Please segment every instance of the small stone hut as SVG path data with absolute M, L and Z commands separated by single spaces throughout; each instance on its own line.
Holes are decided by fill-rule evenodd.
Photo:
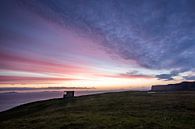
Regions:
M 63 99 L 64 98 L 73 98 L 74 96 L 74 91 L 64 91 Z

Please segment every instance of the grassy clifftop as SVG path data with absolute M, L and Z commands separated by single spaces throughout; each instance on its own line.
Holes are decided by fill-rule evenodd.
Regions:
M 120 92 L 118 93 L 110 93 L 94 95 L 87 96 L 77 97 L 71 100 L 56 99 L 44 101 L 36 102 L 20 106 L 11 110 L 4 112 L 0 113 L 0 128 L 3 129 L 195 129 L 195 92 L 180 92 L 158 93 L 153 94 L 145 92 Z

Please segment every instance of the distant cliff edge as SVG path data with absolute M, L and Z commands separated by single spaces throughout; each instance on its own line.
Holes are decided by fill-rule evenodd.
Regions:
M 181 83 L 174 84 L 162 85 L 155 85 L 151 87 L 151 91 L 184 91 L 195 90 L 195 82 L 183 82 Z

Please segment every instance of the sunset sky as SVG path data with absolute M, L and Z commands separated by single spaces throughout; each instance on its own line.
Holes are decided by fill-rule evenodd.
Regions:
M 148 89 L 151 85 L 162 84 L 175 83 L 183 81 L 195 81 L 195 0 L 1 0 L 0 7 L 0 87 L 51 87 L 91 87 L 99 89 Z

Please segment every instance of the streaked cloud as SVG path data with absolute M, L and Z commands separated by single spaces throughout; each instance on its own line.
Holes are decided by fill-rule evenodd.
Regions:
M 2 1 L 0 7 L 0 30 L 0 56 L 1 60 L 0 65 L 0 70 L 5 72 L 0 74 L 5 79 L 9 79 L 13 75 L 22 79 L 20 72 L 24 74 L 29 75 L 28 79 L 32 81 L 37 80 L 37 82 L 45 81 L 42 77 L 49 78 L 54 75 L 57 82 L 58 78 L 83 79 L 99 79 L 100 77 L 110 79 L 114 78 L 145 79 L 155 79 L 159 81 L 182 81 L 177 78 L 183 78 L 183 80 L 194 80 L 192 76 L 188 75 L 182 76 L 186 72 L 191 72 L 195 71 L 195 18 L 195 2 L 192 0 L 151 0 L 147 1 L 141 0 L 136 1 L 122 0 L 100 0 L 96 1 L 90 0 L 86 1 L 78 0 L 48 0 L 46 1 L 42 0 L 24 1 L 11 0 L 9 1 Z M 15 74 L 9 72 L 7 71 L 15 71 Z M 42 75 L 38 77 L 33 77 L 36 75 Z

